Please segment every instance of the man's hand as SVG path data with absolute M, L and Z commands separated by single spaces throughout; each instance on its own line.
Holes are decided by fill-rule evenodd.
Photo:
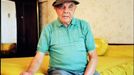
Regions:
M 28 72 L 23 72 L 19 75 L 32 75 L 32 73 Z
M 38 52 L 37 52 L 35 56 L 31 62 L 27 70 L 21 73 L 20 75 L 33 75 L 39 68 L 39 67 L 42 62 L 44 55 L 44 53 Z

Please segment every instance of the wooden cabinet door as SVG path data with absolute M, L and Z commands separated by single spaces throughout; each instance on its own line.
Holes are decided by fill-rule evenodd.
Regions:
M 28 2 L 27 0 L 21 1 L 17 0 L 19 1 L 16 0 L 16 4 L 17 18 L 17 55 L 20 56 L 31 56 L 35 55 L 37 45 L 38 37 L 38 33 L 37 18 L 37 13 L 36 0 L 32 0 Z

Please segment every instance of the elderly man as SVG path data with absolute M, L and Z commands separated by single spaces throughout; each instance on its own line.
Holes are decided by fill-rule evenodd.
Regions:
M 21 75 L 33 75 L 38 69 L 43 59 L 45 53 L 48 52 L 49 52 L 50 58 L 50 63 L 48 71 L 48 75 L 100 75 L 94 70 L 96 70 L 96 66 L 98 61 L 96 52 L 95 48 L 95 44 L 94 40 L 89 24 L 83 20 L 78 19 L 73 17 L 76 8 L 79 3 L 79 2 L 75 0 L 57 0 L 52 4 L 58 16 L 57 20 L 56 20 L 49 24 L 43 29 L 38 43 L 37 52 L 34 58 L 26 72 L 22 72 Z

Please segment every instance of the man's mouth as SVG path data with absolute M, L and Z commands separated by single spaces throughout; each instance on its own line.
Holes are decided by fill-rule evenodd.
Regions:
M 69 18 L 69 16 L 63 16 L 63 18 Z

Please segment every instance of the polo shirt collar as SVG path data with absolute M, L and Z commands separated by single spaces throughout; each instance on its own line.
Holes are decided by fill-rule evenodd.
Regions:
M 73 17 L 71 22 L 70 25 L 78 25 L 76 23 L 76 19 Z M 57 20 L 57 25 L 60 27 L 64 25 L 60 22 L 59 18 L 58 17 Z

